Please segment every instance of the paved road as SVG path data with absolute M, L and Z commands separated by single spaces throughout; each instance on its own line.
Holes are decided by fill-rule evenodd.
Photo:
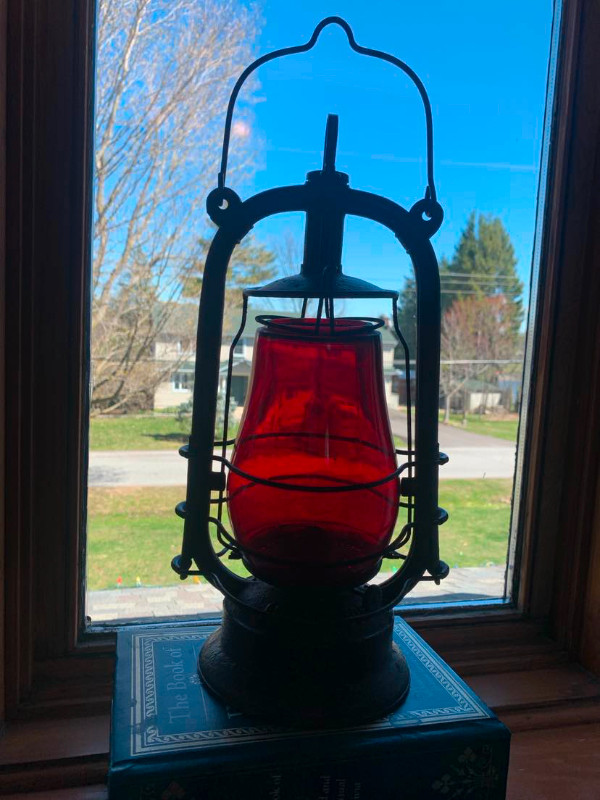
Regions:
M 445 452 L 455 448 L 490 448 L 494 449 L 503 448 L 514 451 L 515 446 L 512 442 L 494 437 L 474 433 L 454 425 L 439 424 L 438 432 L 440 448 Z M 406 416 L 403 412 L 393 409 L 388 409 L 393 433 L 406 439 Z
M 187 461 L 178 454 L 177 450 L 162 450 L 158 451 L 90 451 L 88 484 L 93 486 L 185 486 L 187 474 Z
M 90 455 L 89 486 L 184 486 L 186 482 L 186 461 L 175 451 L 162 450 L 158 451 L 92 451 Z M 440 479 L 461 478 L 511 478 L 514 471 L 515 449 L 511 443 L 489 437 L 480 436 L 460 431 L 461 446 L 454 446 L 444 436 L 446 426 L 440 426 L 440 441 L 442 450 L 449 455 L 451 461 L 440 469 Z

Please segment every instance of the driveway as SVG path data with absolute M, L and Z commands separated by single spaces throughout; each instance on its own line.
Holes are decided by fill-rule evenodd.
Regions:
M 513 442 L 489 436 L 473 433 L 453 425 L 440 424 L 438 430 L 440 449 L 449 456 L 449 463 L 440 468 L 440 479 L 512 478 L 514 474 L 515 465 L 516 447 Z M 390 420 L 393 433 L 406 439 L 406 415 L 399 410 L 389 409 Z
M 515 443 L 494 437 L 474 433 L 457 426 L 440 423 L 438 430 L 440 449 L 445 452 L 456 448 L 460 449 L 469 448 L 501 448 L 515 450 Z M 398 410 L 388 408 L 392 432 L 406 440 L 406 414 Z

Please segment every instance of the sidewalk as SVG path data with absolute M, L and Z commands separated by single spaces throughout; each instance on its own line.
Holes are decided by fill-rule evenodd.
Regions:
M 220 613 L 222 606 L 222 595 L 208 583 L 195 584 L 188 581 L 174 586 L 88 591 L 86 613 L 94 624 L 124 623 L 128 621 L 158 621 L 165 618 L 180 617 L 188 618 L 204 614 Z M 452 602 L 470 602 L 474 600 L 502 598 L 504 591 L 504 566 L 461 568 L 452 569 L 447 579 L 437 586 L 432 582 L 422 582 L 403 600 L 401 604 Z M 389 573 L 381 573 L 372 582 L 379 582 L 389 577 Z

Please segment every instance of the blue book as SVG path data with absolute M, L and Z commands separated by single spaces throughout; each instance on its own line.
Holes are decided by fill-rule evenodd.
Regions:
M 488 708 L 403 620 L 396 618 L 394 636 L 406 657 L 412 674 L 408 698 L 395 712 L 376 722 L 352 727 L 303 730 L 270 725 L 259 720 L 246 718 L 211 695 L 199 678 L 196 666 L 202 644 L 218 625 L 214 622 L 189 627 L 124 630 L 118 633 L 115 691 L 112 720 L 109 800 L 364 800 L 500 800 L 505 798 L 510 733 Z

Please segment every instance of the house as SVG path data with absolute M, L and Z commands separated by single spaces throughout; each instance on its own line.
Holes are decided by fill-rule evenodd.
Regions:
M 191 400 L 193 395 L 195 360 L 195 330 L 197 322 L 198 306 L 194 303 L 180 303 L 177 308 L 169 317 L 155 343 L 155 359 L 172 367 L 168 373 L 168 378 L 159 384 L 154 395 L 154 408 L 158 410 L 176 407 Z M 254 308 L 249 310 L 243 334 L 234 347 L 231 382 L 231 396 L 235 402 L 237 416 L 241 413 L 247 394 L 254 350 L 254 340 L 260 324 L 255 318 L 261 314 L 278 314 L 298 317 L 297 313 Z M 394 367 L 394 351 L 398 341 L 388 325 L 381 328 L 383 370 L 386 401 L 391 408 L 399 404 L 393 388 L 393 382 L 396 371 Z M 226 385 L 230 347 L 241 323 L 240 314 L 232 317 L 222 338 L 221 351 L 220 386 L 224 393 Z
M 198 304 L 193 302 L 168 303 L 172 308 L 161 327 L 156 339 L 154 356 L 159 361 L 176 361 L 182 357 L 193 353 L 195 349 L 196 330 L 198 318 Z M 159 308 L 156 313 L 160 313 Z
M 166 380 L 160 383 L 155 392 L 153 407 L 157 410 L 176 407 L 191 400 L 193 396 L 195 361 L 195 342 L 198 308 L 196 303 L 180 303 L 177 308 L 170 316 L 155 343 L 155 360 L 171 366 Z M 252 363 L 255 335 L 259 325 L 255 318 L 262 311 L 254 309 L 248 315 L 243 336 L 236 344 L 233 355 L 233 367 L 231 383 L 231 395 L 237 407 L 242 407 L 245 401 Z M 221 390 L 225 390 L 230 346 L 241 323 L 241 318 L 238 314 L 232 318 L 222 338 L 221 353 Z M 274 313 L 271 309 L 261 313 Z
M 520 373 L 518 375 L 507 373 L 500 373 L 498 376 L 498 388 L 503 392 L 503 399 L 502 404 L 507 411 L 518 411 L 520 407 L 522 388 L 522 377 Z
M 177 407 L 191 399 L 193 387 L 193 375 L 195 363 L 196 331 L 198 316 L 198 303 L 190 301 L 170 304 L 172 307 L 154 342 L 154 359 L 160 366 L 160 372 L 165 378 L 155 390 L 153 407 L 157 410 Z
M 451 410 L 455 412 L 465 412 L 470 413 L 482 410 L 489 411 L 497 408 L 502 405 L 503 393 L 498 385 L 483 380 L 475 379 L 470 379 L 465 382 L 459 391 L 452 395 L 450 403 Z M 440 396 L 440 408 L 446 404 L 443 396 Z

